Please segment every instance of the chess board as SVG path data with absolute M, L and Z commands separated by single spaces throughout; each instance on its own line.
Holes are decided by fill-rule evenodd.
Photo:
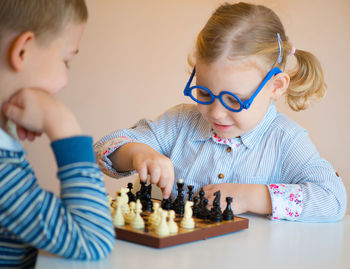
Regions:
M 156 248 L 162 248 L 181 244 L 205 239 L 216 236 L 230 233 L 246 229 L 248 228 L 249 219 L 235 216 L 233 220 L 214 223 L 208 220 L 205 220 L 194 218 L 195 222 L 195 228 L 190 230 L 181 228 L 179 224 L 181 220 L 178 216 L 175 220 L 179 227 L 179 231 L 176 235 L 160 236 L 154 231 L 148 229 L 147 221 L 150 214 L 142 212 L 142 216 L 145 221 L 145 228 L 141 230 L 134 229 L 129 225 L 115 228 L 116 232 L 116 238 L 122 240 Z

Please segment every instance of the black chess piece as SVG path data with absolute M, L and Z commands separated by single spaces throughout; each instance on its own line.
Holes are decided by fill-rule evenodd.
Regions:
M 168 211 L 172 209 L 173 203 L 171 197 L 167 198 L 169 199 L 163 199 L 161 203 L 161 208 Z
M 221 222 L 223 219 L 222 212 L 220 207 L 220 203 L 221 195 L 220 191 L 214 192 L 215 198 L 213 202 L 213 206 L 210 212 L 210 220 L 214 222 Z
M 129 191 L 127 193 L 129 199 L 128 203 L 130 203 L 132 201 L 136 202 L 136 196 L 132 193 L 133 185 L 132 183 L 128 183 L 127 188 L 128 186 Z
M 193 198 L 193 202 L 194 202 L 192 207 L 193 217 L 198 217 L 199 205 L 199 198 L 200 197 L 196 196 Z
M 199 192 L 199 201 L 200 199 L 199 203 L 199 207 L 202 208 L 203 206 L 203 202 L 205 198 L 205 193 L 202 187 Z
M 227 204 L 226 208 L 223 213 L 223 219 L 226 220 L 233 220 L 234 218 L 234 214 L 231 208 L 231 204 L 233 199 L 232 197 L 226 197 L 226 200 Z
M 144 182 L 140 181 L 140 189 L 137 193 L 136 191 L 136 199 L 140 199 L 141 203 L 143 199 L 146 191 L 146 182 Z
M 192 198 L 194 193 L 193 190 L 194 186 L 193 185 L 189 185 L 187 186 L 188 190 L 188 196 L 187 200 L 190 201 L 194 200 Z
M 208 219 L 210 215 L 210 212 L 208 208 L 207 207 L 208 203 L 208 199 L 204 198 L 203 199 L 202 204 L 199 208 L 198 214 L 198 218 L 203 219 Z
M 178 194 L 173 204 L 172 208 L 176 213 L 181 214 L 181 211 L 183 215 L 184 207 L 184 196 L 183 192 L 184 184 L 181 180 L 181 182 L 177 182 L 177 190 Z
M 144 197 L 142 205 L 142 210 L 145 211 L 152 212 L 153 208 L 153 203 L 151 199 L 151 196 L 147 191 L 144 196 Z

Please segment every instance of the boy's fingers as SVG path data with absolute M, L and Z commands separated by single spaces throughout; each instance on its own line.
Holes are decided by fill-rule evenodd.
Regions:
M 16 123 L 20 123 L 21 120 L 23 116 L 23 111 L 20 107 L 7 103 L 3 106 L 3 111 L 6 117 Z

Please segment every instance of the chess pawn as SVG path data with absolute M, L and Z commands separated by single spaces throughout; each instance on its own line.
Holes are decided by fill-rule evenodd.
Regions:
M 185 211 L 184 216 L 180 224 L 181 227 L 187 229 L 193 229 L 195 226 L 194 219 L 192 217 L 192 211 L 193 201 L 186 201 L 185 207 Z
M 172 234 L 177 234 L 178 232 L 178 226 L 176 222 L 174 221 L 175 217 L 175 212 L 174 210 L 170 210 L 168 216 L 169 219 L 167 224 L 168 224 L 169 233 Z
M 160 207 L 159 203 L 156 203 L 156 201 L 153 205 L 153 211 L 150 215 L 148 219 L 148 224 L 151 225 L 157 213 L 157 212 Z
M 226 197 L 226 200 L 227 204 L 226 208 L 223 213 L 223 219 L 226 220 L 233 220 L 234 218 L 234 214 L 231 208 L 231 204 L 233 199 L 232 197 Z
M 153 216 L 152 222 L 150 228 L 153 229 L 157 229 L 157 227 L 158 227 L 160 223 L 163 210 L 163 209 L 159 207 L 155 213 L 154 218 Z
M 126 214 L 124 218 L 126 223 L 128 224 L 131 223 L 136 215 L 135 212 L 135 208 L 136 204 L 133 200 L 131 203 L 130 201 L 129 208 L 129 213 Z
M 120 200 L 120 196 L 118 196 L 117 199 L 117 205 L 115 213 L 113 218 L 113 222 L 114 226 L 120 227 L 125 225 L 125 221 L 122 212 Z
M 127 193 L 129 199 L 129 203 L 132 202 L 136 202 L 135 195 L 132 193 L 133 185 L 131 182 L 127 184 L 127 187 L 129 191 Z
M 156 233 L 160 236 L 168 236 L 169 234 L 169 230 L 166 219 L 168 214 L 168 212 L 166 211 L 162 211 L 160 223 L 157 228 L 156 231 Z
M 143 220 L 141 216 L 142 209 L 142 205 L 139 199 L 138 199 L 136 203 L 135 214 L 135 216 L 132 222 L 131 221 L 131 226 L 136 229 L 143 229 L 145 225 Z

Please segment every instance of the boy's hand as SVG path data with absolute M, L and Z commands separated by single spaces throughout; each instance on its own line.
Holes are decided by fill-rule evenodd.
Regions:
M 3 111 L 6 117 L 16 123 L 19 137 L 22 139 L 34 140 L 35 137 L 45 131 L 51 141 L 71 136 L 79 135 L 81 132 L 80 128 L 72 112 L 61 102 L 43 90 L 26 88 L 19 91 L 6 102 L 3 106 Z
M 231 206 L 234 214 L 240 214 L 244 213 L 249 212 L 260 214 L 271 214 L 272 210 L 271 205 L 271 200 L 268 189 L 265 185 L 255 184 L 247 184 L 225 183 L 219 184 L 213 184 L 204 186 L 203 189 L 205 191 L 205 195 L 208 200 L 208 204 L 211 206 L 215 198 L 214 193 L 220 189 L 221 195 L 220 204 L 222 211 L 226 208 L 226 197 L 229 196 L 234 197 Z

